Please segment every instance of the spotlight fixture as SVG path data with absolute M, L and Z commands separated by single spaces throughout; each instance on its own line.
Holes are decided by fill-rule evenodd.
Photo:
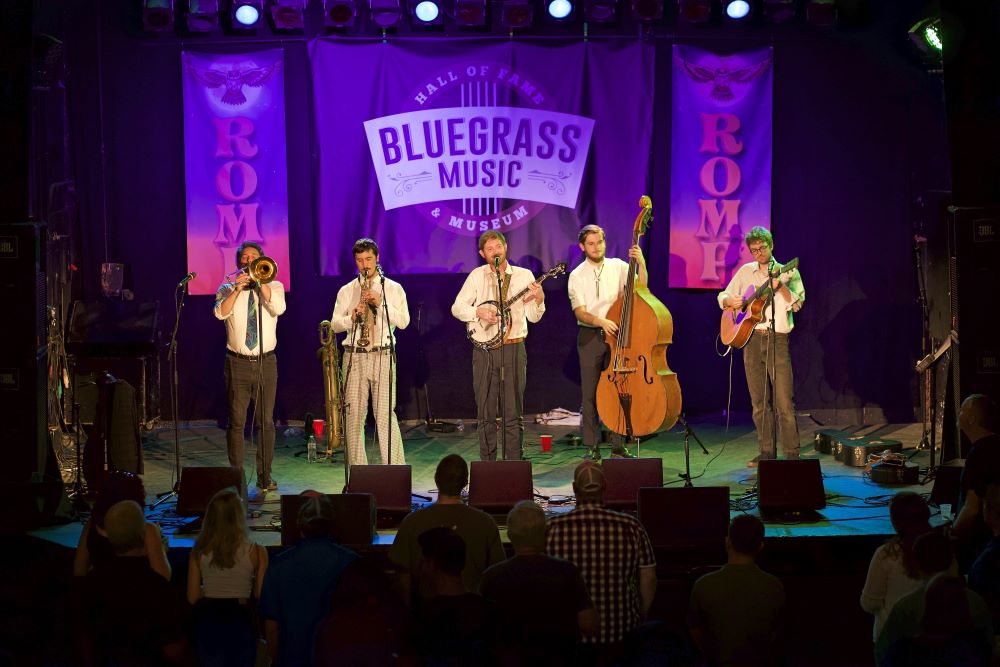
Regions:
M 660 20 L 663 15 L 663 0 L 632 0 L 632 8 L 634 19 L 644 22 L 650 22 Z
M 308 0 L 271 0 L 270 13 L 275 30 L 288 31 L 302 30 L 304 27 L 304 13 Z
M 263 12 L 263 4 L 262 0 L 245 0 L 235 1 L 232 4 L 232 11 L 233 27 L 247 29 L 256 27 Z
M 724 12 L 727 18 L 734 20 L 743 20 L 749 16 L 751 8 L 748 0 L 725 0 L 724 5 Z
M 441 10 L 438 4 L 435 0 L 410 0 L 410 11 L 413 25 L 420 26 L 438 25 L 442 23 L 443 19 Z
M 910 39 L 923 56 L 933 59 L 940 59 L 942 53 L 943 45 L 940 29 L 940 19 L 928 17 L 919 21 L 910 28 L 909 33 Z
M 174 4 L 173 0 L 143 0 L 142 11 L 142 16 L 143 30 L 151 32 L 162 32 L 170 30 L 173 26 L 174 16 Z
M 806 4 L 806 20 L 808 24 L 818 27 L 825 28 L 836 26 L 838 14 L 835 0 L 808 0 Z
M 614 22 L 616 18 L 617 8 L 617 0 L 585 0 L 584 5 L 584 12 L 586 20 L 592 23 L 607 23 Z
M 357 13 L 357 9 L 356 0 L 323 0 L 324 20 L 326 26 L 332 28 L 345 28 L 353 25 L 356 19 Z
M 187 7 L 186 22 L 188 30 L 193 33 L 204 33 L 213 31 L 219 26 L 219 0 L 188 0 Z
M 486 22 L 486 0 L 455 0 L 455 24 L 462 26 L 483 26 Z
M 678 0 L 678 12 L 679 18 L 685 22 L 692 24 L 706 24 L 710 21 L 711 15 L 711 4 L 710 0 Z
M 763 13 L 766 21 L 772 24 L 782 24 L 794 20 L 796 13 L 795 0 L 765 0 L 763 4 Z
M 533 9 L 528 0 L 505 0 L 501 9 L 501 25 L 509 30 L 529 27 L 533 19 Z
M 549 17 L 556 20 L 565 20 L 570 17 L 573 11 L 573 4 L 568 0 L 547 0 L 547 5 L 546 9 Z
M 370 0 L 371 19 L 379 28 L 386 29 L 394 27 L 400 22 L 401 14 L 400 0 Z

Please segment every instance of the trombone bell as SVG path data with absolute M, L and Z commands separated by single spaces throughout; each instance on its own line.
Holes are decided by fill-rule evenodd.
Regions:
M 248 272 L 251 278 L 261 284 L 266 284 L 272 281 L 276 278 L 278 268 L 276 262 L 272 259 L 266 256 L 260 256 L 252 261 L 248 268 Z

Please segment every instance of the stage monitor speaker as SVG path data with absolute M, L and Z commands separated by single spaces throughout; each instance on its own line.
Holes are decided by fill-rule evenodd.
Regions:
M 129 383 L 106 374 L 98 374 L 94 379 L 96 394 L 96 404 L 93 409 L 93 426 L 86 431 L 88 439 L 83 458 L 84 472 L 88 482 L 94 482 L 104 469 L 131 472 L 137 474 L 143 474 L 141 438 L 135 391 Z M 81 407 L 81 422 L 83 418 L 84 411 Z
M 178 489 L 176 513 L 181 516 L 202 516 L 213 496 L 219 491 L 228 487 L 234 487 L 243 492 L 243 471 L 238 467 L 184 467 L 182 471 Z
M 952 461 L 947 465 L 943 465 L 936 468 L 934 480 L 929 503 L 939 506 L 943 504 L 951 504 L 953 511 L 957 514 L 960 496 L 961 480 L 964 470 L 964 459 L 957 459 Z
M 663 484 L 662 458 L 654 458 L 618 459 L 613 458 L 603 460 L 602 467 L 605 476 L 606 484 L 604 495 L 604 503 L 607 508 L 636 511 L 639 489 L 643 487 L 661 488 Z
M 412 510 L 412 469 L 410 465 L 351 465 L 349 482 L 346 488 L 347 493 L 354 494 L 365 493 L 374 495 L 379 525 L 383 526 L 398 522 Z
M 717 487 L 643 488 L 638 489 L 638 518 L 645 528 L 653 547 L 671 549 L 724 549 L 730 519 L 729 488 L 724 486 Z
M 334 524 L 332 530 L 332 536 L 338 543 L 349 546 L 363 546 L 370 545 L 374 542 L 376 519 L 376 499 L 371 493 L 346 493 L 344 494 L 325 494 L 332 504 L 334 512 Z M 298 515 L 300 507 L 307 496 L 299 495 L 281 495 L 281 546 L 289 546 L 295 544 L 302 537 L 298 527 Z
M 157 354 L 158 326 L 158 302 L 114 301 L 101 301 L 91 302 L 77 301 L 73 303 L 66 340 L 66 349 L 70 354 L 82 357 L 138 357 Z
M 758 503 L 761 514 L 784 514 L 816 511 L 826 507 L 826 500 L 819 459 L 786 460 L 763 459 L 758 462 Z
M 469 505 L 493 514 L 505 514 L 518 502 L 525 500 L 533 500 L 534 495 L 531 468 L 531 463 L 527 461 L 473 461 L 470 465 Z

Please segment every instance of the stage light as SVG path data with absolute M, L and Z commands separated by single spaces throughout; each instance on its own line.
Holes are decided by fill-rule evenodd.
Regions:
M 324 0 L 323 4 L 324 10 L 324 22 L 327 27 L 340 28 L 348 27 L 354 24 L 357 14 L 357 6 L 355 0 Z
M 927 17 L 919 21 L 909 29 L 909 38 L 923 56 L 932 61 L 940 61 L 943 45 L 940 30 L 940 19 Z
M 142 17 L 143 29 L 152 32 L 162 32 L 170 30 L 173 26 L 174 12 L 174 5 L 173 0 L 143 0 Z
M 263 9 L 261 0 L 251 1 L 232 2 L 232 16 L 234 20 L 234 27 L 250 28 L 255 26 L 259 21 Z
M 486 4 L 485 0 L 456 0 L 455 5 L 455 24 L 462 26 L 483 26 L 486 22 Z
M 531 25 L 533 18 L 533 9 L 527 0 L 505 0 L 502 6 L 501 13 L 501 23 L 505 28 L 512 29 L 527 27 Z
M 440 19 L 441 13 L 437 3 L 432 0 L 421 0 L 413 7 L 413 14 L 417 21 L 423 24 L 431 24 Z
M 370 0 L 371 20 L 378 26 L 383 29 L 391 28 L 397 25 L 401 18 L 401 9 L 399 0 Z
M 663 0 L 633 0 L 632 5 L 633 15 L 637 20 L 645 22 L 660 20 L 663 15 Z
M 565 19 L 571 15 L 573 10 L 573 6 L 569 0 L 551 0 L 547 6 L 547 12 L 550 17 L 557 20 L 561 20 Z
M 679 18 L 688 23 L 697 24 L 704 24 L 708 23 L 711 17 L 711 9 L 710 0 L 678 0 Z
M 836 25 L 838 15 L 835 0 L 808 0 L 806 7 L 806 19 L 809 24 L 817 27 L 828 28 Z
M 197 33 L 211 32 L 217 28 L 219 24 L 219 0 L 189 0 L 187 5 L 188 9 L 186 17 L 186 23 L 189 31 Z
M 308 0 L 272 0 L 270 11 L 272 21 L 276 30 L 302 30 L 304 27 L 304 13 Z
M 584 12 L 586 20 L 593 23 L 605 23 L 612 22 L 616 19 L 617 4 L 617 0 L 585 0 L 584 7 Z
M 736 20 L 740 20 L 746 18 L 750 13 L 750 4 L 745 0 L 731 0 L 725 4 L 725 13 L 728 18 Z
M 765 0 L 763 7 L 764 17 L 769 23 L 776 24 L 786 23 L 794 19 L 796 14 L 796 9 L 794 0 Z

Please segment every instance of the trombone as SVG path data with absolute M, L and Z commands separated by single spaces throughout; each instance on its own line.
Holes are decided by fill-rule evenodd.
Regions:
M 271 282 L 277 277 L 278 267 L 276 262 L 272 258 L 265 256 L 260 256 L 252 261 L 247 267 L 240 268 L 228 274 L 226 278 L 232 282 L 232 279 L 242 273 L 247 273 L 257 284 L 266 284 Z

